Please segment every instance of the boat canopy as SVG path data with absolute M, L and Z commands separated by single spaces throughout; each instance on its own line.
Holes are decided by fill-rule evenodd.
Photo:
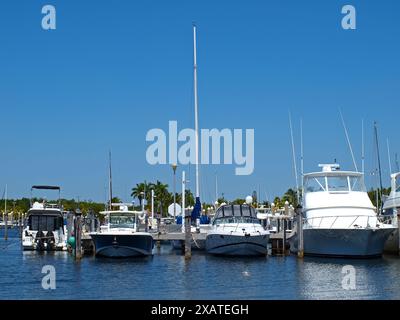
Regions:
M 224 205 L 218 208 L 218 209 L 214 217 L 214 221 L 218 219 L 233 217 L 249 217 L 257 219 L 257 214 L 254 208 L 246 204 L 242 204 L 244 205 Z
M 392 188 L 393 190 L 391 191 L 400 192 L 400 172 L 398 173 L 396 173 L 391 175 L 392 181 Z
M 307 192 L 353 192 L 351 191 L 365 192 L 366 190 L 364 182 L 364 175 L 358 172 L 342 171 L 327 171 L 325 172 L 311 173 L 304 176 L 304 191 Z
M 58 186 L 51 186 L 39 185 L 35 185 L 30 189 L 46 190 L 60 190 L 60 187 Z

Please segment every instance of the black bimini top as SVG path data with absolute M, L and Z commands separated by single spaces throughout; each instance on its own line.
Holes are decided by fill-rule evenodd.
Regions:
M 61 211 L 57 210 L 53 210 L 45 209 L 47 210 L 37 209 L 30 209 L 27 214 L 28 218 L 30 216 L 51 216 L 55 217 L 55 216 L 59 217 L 63 217 L 63 215 Z
M 219 207 L 214 217 L 214 220 L 231 217 L 245 217 L 249 218 L 249 217 L 257 219 L 257 214 L 254 208 L 246 204 L 242 204 L 244 205 L 226 205 Z
M 60 190 L 60 187 L 58 186 L 53 186 L 37 185 L 33 185 L 31 189 L 49 190 Z

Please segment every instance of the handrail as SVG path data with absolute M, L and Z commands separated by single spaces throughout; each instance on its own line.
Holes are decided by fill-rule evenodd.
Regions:
M 377 219 L 377 223 L 389 225 L 394 225 L 391 223 L 385 223 L 388 221 L 390 222 L 390 217 L 380 216 L 358 215 L 336 215 L 334 216 L 321 216 L 308 218 L 304 218 L 303 221 L 304 226 L 305 224 L 309 228 L 321 228 L 321 223 L 322 225 L 323 220 L 330 219 L 334 219 L 333 224 L 332 222 L 329 228 L 330 229 L 332 229 L 337 222 L 338 218 L 354 218 L 354 220 L 346 227 L 349 228 L 354 228 L 356 221 L 361 218 L 366 218 L 367 220 L 366 228 L 370 228 L 370 218 L 374 218 Z M 311 222 L 315 220 L 320 219 L 318 226 L 313 226 Z

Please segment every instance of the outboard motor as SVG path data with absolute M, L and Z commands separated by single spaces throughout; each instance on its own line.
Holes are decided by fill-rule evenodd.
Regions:
M 43 231 L 38 231 L 35 238 L 35 242 L 37 243 L 37 249 L 40 250 L 44 250 L 45 248 L 45 243 L 44 245 L 45 239 L 45 237 Z
M 47 249 L 49 249 L 53 250 L 55 247 L 55 240 L 54 233 L 51 231 L 50 230 L 47 234 L 47 236 L 45 240 L 46 240 L 47 244 Z

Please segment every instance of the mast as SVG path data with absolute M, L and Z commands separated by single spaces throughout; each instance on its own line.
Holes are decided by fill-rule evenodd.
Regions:
M 393 171 L 392 170 L 391 156 L 390 151 L 390 147 L 389 138 L 387 138 L 387 150 L 388 154 L 389 170 L 391 175 Z
M 111 160 L 111 151 L 109 151 L 109 210 L 113 209 L 112 208 L 112 177 Z
M 192 221 L 195 222 L 201 215 L 200 189 L 199 182 L 199 136 L 198 113 L 198 104 L 197 81 L 197 67 L 196 34 L 196 26 L 197 25 L 193 24 L 193 50 L 194 58 L 193 62 L 194 78 L 194 101 L 195 123 L 195 156 L 196 160 L 195 164 L 196 168 L 196 198 L 194 207 L 192 213 L 191 212 L 192 217 Z
M 364 133 L 364 119 L 362 119 L 362 173 L 365 174 L 365 150 Z
M 199 198 L 200 194 L 199 185 L 199 139 L 198 116 L 198 103 L 197 80 L 197 53 L 196 46 L 197 48 L 196 39 L 196 26 L 197 25 L 193 24 L 193 34 L 194 66 L 193 64 L 194 72 L 194 91 L 195 125 L 195 155 L 196 161 L 195 159 L 196 171 L 196 198 Z
M 295 176 L 296 184 L 296 191 L 298 203 L 300 202 L 299 191 L 299 186 L 297 170 L 296 158 L 294 141 L 292 123 L 291 114 L 289 111 L 289 122 L 291 138 L 292 153 L 293 159 L 294 172 Z
M 8 187 L 6 183 L 5 190 L 5 204 L 4 221 L 4 239 L 7 240 L 8 240 L 8 220 L 7 203 L 7 195 Z
M 302 187 L 301 194 L 301 200 L 303 200 L 304 194 L 304 154 L 303 137 L 303 121 L 304 120 L 300 119 L 300 127 L 301 145 L 301 189 Z
M 217 203 L 218 199 L 218 180 L 217 171 L 215 174 L 215 200 Z
M 400 170 L 398 158 L 398 154 L 396 152 L 395 157 L 396 171 L 397 172 L 399 172 Z
M 380 194 L 381 203 L 379 207 L 379 209 L 382 209 L 382 192 L 383 186 L 382 181 L 381 162 L 380 158 L 379 145 L 378 137 L 377 122 L 374 122 L 374 126 L 375 140 L 377 151 L 378 169 L 379 180 L 380 186 L 379 184 L 380 189 L 379 196 Z M 377 205 L 378 207 L 378 202 Z M 381 210 L 380 211 L 381 213 Z

